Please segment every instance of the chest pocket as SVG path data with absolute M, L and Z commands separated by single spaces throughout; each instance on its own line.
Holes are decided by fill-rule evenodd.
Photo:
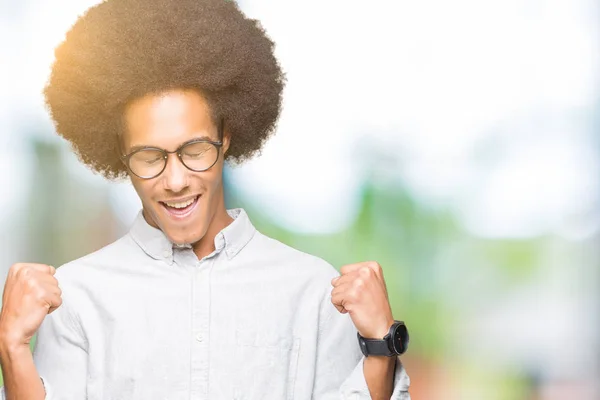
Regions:
M 267 332 L 241 330 L 236 331 L 235 356 L 237 367 L 232 376 L 234 383 L 234 400 L 293 400 L 300 346 L 300 339 L 292 337 L 283 337 Z

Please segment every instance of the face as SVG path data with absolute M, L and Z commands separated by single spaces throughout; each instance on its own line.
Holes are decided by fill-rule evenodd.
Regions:
M 175 153 L 169 154 L 165 169 L 159 176 L 149 179 L 142 179 L 130 173 L 131 181 L 142 202 L 144 215 L 149 224 L 163 231 L 172 242 L 193 244 L 200 241 L 206 235 L 212 222 L 222 214 L 226 214 L 224 203 L 222 178 L 224 155 L 229 145 L 228 135 L 224 135 L 222 147 L 219 154 L 217 163 L 204 172 L 195 172 L 186 168 Z M 183 144 L 195 139 L 219 140 L 218 127 L 212 119 L 208 103 L 198 92 L 189 90 L 176 90 L 157 94 L 152 94 L 138 99 L 129 104 L 124 114 L 126 127 L 122 140 L 124 154 L 128 154 L 137 148 L 147 146 L 173 151 Z

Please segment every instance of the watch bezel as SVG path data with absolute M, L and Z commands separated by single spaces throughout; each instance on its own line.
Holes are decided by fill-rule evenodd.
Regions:
M 390 340 L 388 342 L 392 348 L 390 350 L 399 355 L 404 354 L 408 347 L 409 339 L 409 335 L 407 327 L 403 321 L 396 321 L 392 326 L 389 333 Z

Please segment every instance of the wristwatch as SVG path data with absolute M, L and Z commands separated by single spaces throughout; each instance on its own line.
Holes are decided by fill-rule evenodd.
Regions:
M 407 328 L 403 321 L 394 321 L 388 333 L 384 337 L 383 339 L 376 339 L 364 338 L 358 332 L 357 334 L 359 345 L 363 354 L 367 357 L 370 356 L 389 356 L 387 357 L 397 356 L 403 354 L 407 349 L 409 341 L 409 336 Z

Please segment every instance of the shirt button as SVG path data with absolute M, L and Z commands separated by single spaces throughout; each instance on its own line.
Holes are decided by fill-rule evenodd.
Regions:
M 171 252 L 167 250 L 166 249 L 163 253 L 163 257 L 167 258 L 171 256 Z
M 198 342 L 202 342 L 204 339 L 203 335 L 202 334 L 198 334 L 197 336 L 196 334 L 196 339 Z

